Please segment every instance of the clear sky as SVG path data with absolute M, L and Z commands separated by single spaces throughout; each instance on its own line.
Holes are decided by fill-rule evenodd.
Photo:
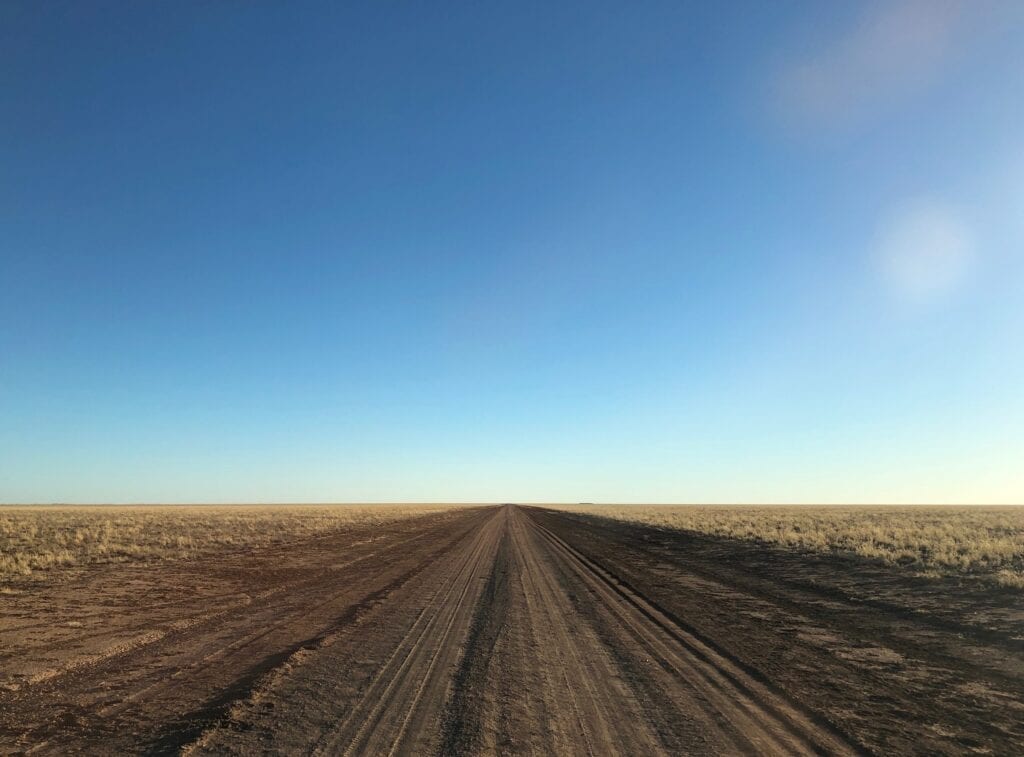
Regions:
M 712 3 L 29 2 L 0 4 L 0 502 L 276 501 L 1024 502 L 1024 4 L 1018 2 Z

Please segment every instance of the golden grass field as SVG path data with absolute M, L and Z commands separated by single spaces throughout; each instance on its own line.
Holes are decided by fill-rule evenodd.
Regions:
M 314 506 L 48 506 L 0 508 L 0 582 L 22 579 L 43 578 L 55 571 L 102 563 L 196 558 L 215 550 L 265 546 L 342 527 L 383 525 L 398 519 L 445 509 L 443 505 L 328 505 Z
M 978 577 L 1006 587 L 1024 589 L 1024 507 L 868 506 L 848 507 L 800 506 L 650 506 L 580 505 L 561 508 L 657 527 L 746 540 L 792 549 L 852 555 L 912 570 L 927 576 L 959 575 Z
M 982 578 L 1006 587 L 1024 588 L 1024 507 L 927 507 L 707 506 L 571 505 L 563 509 L 664 528 L 753 541 L 796 550 L 851 555 L 910 570 L 926 576 L 960 575 Z M 320 506 L 128 506 L 10 507 L 0 509 L 0 581 L 43 579 L 58 571 L 102 563 L 194 558 L 218 550 L 271 545 L 341 527 L 382 525 L 400 518 L 443 509 L 443 505 L 328 505 Z

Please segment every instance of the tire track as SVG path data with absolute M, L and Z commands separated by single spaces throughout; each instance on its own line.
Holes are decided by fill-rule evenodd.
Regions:
M 397 523 L 399 538 L 363 546 L 363 553 L 339 562 L 336 551 L 352 545 L 322 540 L 319 553 L 299 554 L 304 573 L 298 581 L 281 574 L 272 576 L 269 590 L 258 592 L 258 600 L 244 608 L 222 608 L 189 627 L 172 630 L 146 644 L 134 646 L 81 667 L 65 670 L 36 686 L 0 694 L 0 737 L 0 742 L 28 745 L 45 752 L 173 752 L 216 722 L 233 702 L 243 696 L 265 675 L 299 649 L 311 646 L 370 602 L 381 602 L 387 593 L 430 566 L 457 543 L 476 534 L 491 512 L 466 510 L 453 519 L 430 518 L 419 523 Z M 366 570 L 362 565 L 384 561 L 388 554 L 387 570 Z M 330 567 L 312 570 L 320 553 Z M 140 618 L 145 628 L 145 607 Z
M 607 684 L 616 674 L 614 663 L 606 656 L 597 639 L 584 633 L 572 612 L 572 605 L 551 569 L 541 561 L 536 539 L 531 539 L 526 529 L 526 517 L 515 507 L 510 524 L 511 538 L 516 558 L 521 561 L 524 593 L 533 632 L 555 663 L 560 684 L 557 692 L 568 700 L 578 728 L 577 738 L 569 741 L 587 755 L 650 753 L 660 751 L 656 737 L 646 726 L 639 708 L 623 692 L 615 690 Z
M 444 701 L 443 691 L 447 688 L 449 670 L 443 670 L 445 662 L 453 665 L 470 625 L 477 598 L 481 590 L 480 579 L 488 576 L 493 565 L 506 515 L 502 509 L 481 526 L 472 542 L 464 549 L 448 579 L 434 591 L 410 628 L 363 692 L 359 700 L 313 750 L 315 755 L 387 754 L 410 753 L 425 729 L 410 728 L 414 721 L 427 722 L 437 721 Z M 436 696 L 424 697 L 427 690 L 433 690 Z
M 526 516 L 531 528 L 543 539 L 553 554 L 563 561 L 601 601 L 602 607 L 665 668 L 689 689 L 697 690 L 701 696 L 691 700 L 715 711 L 713 721 L 722 725 L 729 740 L 744 751 L 796 754 L 856 754 L 859 750 L 842 735 L 765 683 L 758 681 L 729 659 L 599 565 L 588 559 L 546 528 Z
M 479 692 L 491 676 L 500 673 L 492 667 L 498 640 L 509 621 L 510 591 L 510 549 L 508 532 L 506 528 L 502 534 L 493 566 L 475 611 L 461 661 L 452 681 L 451 691 L 443 719 L 439 751 L 446 755 L 480 753 L 486 749 L 480 742 L 480 734 L 483 729 L 482 716 L 479 705 Z
M 295 622 L 297 613 L 307 616 L 321 613 L 339 601 L 351 601 L 349 588 L 339 592 L 334 592 L 323 598 L 323 577 L 310 581 L 304 581 L 301 587 L 303 593 L 297 594 L 298 586 L 285 586 L 268 593 L 263 599 L 270 600 L 287 593 L 293 594 L 283 606 L 269 601 L 264 602 L 275 616 L 284 616 L 280 620 L 261 625 L 256 630 L 237 638 L 228 630 L 221 635 L 231 639 L 210 649 L 206 654 L 175 670 L 171 674 L 129 694 L 99 711 L 103 717 L 109 717 L 125 711 L 135 701 L 151 695 L 155 689 L 173 686 L 178 680 L 210 668 L 226 657 L 235 656 L 251 659 L 255 656 L 250 648 L 280 632 L 287 631 Z M 414 575 L 417 569 L 423 569 L 430 562 L 430 557 L 414 569 L 404 574 L 382 590 L 370 593 L 367 598 L 359 601 L 352 607 L 360 607 L 374 597 L 381 596 Z M 340 564 L 342 568 L 353 566 L 377 556 L 379 552 L 375 551 Z M 392 548 L 424 539 L 421 533 L 395 543 Z M 296 648 L 308 645 L 308 640 L 299 643 Z M 323 636 L 322 632 L 311 638 Z M 349 616 L 346 612 L 341 618 Z
M 428 521 L 347 556 L 341 546 L 292 557 L 305 570 L 297 581 L 284 569 L 253 588 L 254 604 L 219 620 L 175 631 L 166 638 L 51 685 L 28 688 L 19 711 L 35 723 L 16 742 L 46 752 L 174 753 L 185 747 L 206 754 L 299 753 L 321 755 L 406 755 L 486 752 L 609 755 L 700 753 L 856 755 L 860 750 L 838 729 L 710 638 L 575 547 L 527 509 L 505 506 L 467 512 L 456 519 Z
M 317 603 L 312 609 L 325 606 L 333 596 L 325 602 L 321 601 L 326 576 L 378 556 L 382 550 L 392 550 L 424 541 L 430 537 L 420 531 L 393 541 L 356 558 L 334 564 L 313 576 L 289 579 L 258 593 L 230 592 L 199 596 L 198 601 L 206 605 L 200 609 L 189 609 L 177 614 L 172 622 L 167 618 L 155 619 L 149 615 L 151 610 L 183 605 L 185 601 L 145 603 L 139 623 L 135 626 L 75 635 L 76 645 L 98 639 L 123 637 L 106 649 L 67 661 L 64 667 L 45 671 L 25 681 L 22 685 L 30 687 L 41 682 L 53 686 L 63 677 L 69 675 L 80 676 L 91 668 L 109 663 L 115 656 L 121 670 L 130 667 L 129 655 L 165 653 L 143 649 L 155 644 L 165 647 L 180 641 L 190 643 L 190 639 L 207 631 L 215 639 L 219 633 L 228 638 L 202 662 L 208 662 L 220 651 L 226 652 L 245 644 L 248 639 L 237 639 L 229 624 L 243 613 L 248 620 L 257 617 L 260 612 L 269 612 L 283 620 L 271 623 L 274 629 L 289 623 L 288 612 L 300 607 L 308 613 L 310 601 Z M 22 644 L 20 654 L 47 653 L 47 642 Z M 302 549 L 332 547 L 328 537 L 302 542 Z M 52 626 L 52 622 L 28 626 L 4 625 L 5 633 Z M 120 705 L 146 692 L 142 691 L 118 697 L 113 707 Z M 374 540 L 363 539 L 343 546 L 348 549 L 371 544 Z M 260 623 L 260 629 L 250 639 L 262 638 L 269 627 Z M 105 614 L 128 612 L 129 607 L 110 607 Z M 150 687 L 166 684 L 166 677 L 159 674 Z M 220 601 L 232 597 L 245 597 L 242 601 L 226 604 Z M 179 667 L 170 675 L 177 678 L 184 670 Z M 221 630 L 214 628 L 219 622 L 226 626 Z M 276 546 L 271 554 L 283 553 Z M 104 715 L 112 714 L 115 710 L 103 710 Z M 234 559 L 232 554 L 221 561 Z M 210 602 L 216 603 L 211 611 Z

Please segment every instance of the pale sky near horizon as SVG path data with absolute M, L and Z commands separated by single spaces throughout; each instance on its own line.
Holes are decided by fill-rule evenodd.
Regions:
M 486 4 L 5 2 L 0 17 L 0 502 L 484 501 L 1024 503 L 1024 3 L 895 0 L 888 2 Z

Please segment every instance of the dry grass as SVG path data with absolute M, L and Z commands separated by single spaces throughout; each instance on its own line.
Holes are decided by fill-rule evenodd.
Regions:
M 931 576 L 959 575 L 979 577 L 1008 588 L 1024 589 L 1024 507 L 863 507 L 645 506 L 571 506 L 564 509 L 659 527 L 754 541 L 792 549 L 853 555 Z
M 49 578 L 59 571 L 100 563 L 178 559 L 191 559 L 219 550 L 266 546 L 343 527 L 386 524 L 395 520 L 445 509 L 445 506 L 340 505 L 336 506 L 250 506 L 20 507 L 0 508 L 0 582 Z

